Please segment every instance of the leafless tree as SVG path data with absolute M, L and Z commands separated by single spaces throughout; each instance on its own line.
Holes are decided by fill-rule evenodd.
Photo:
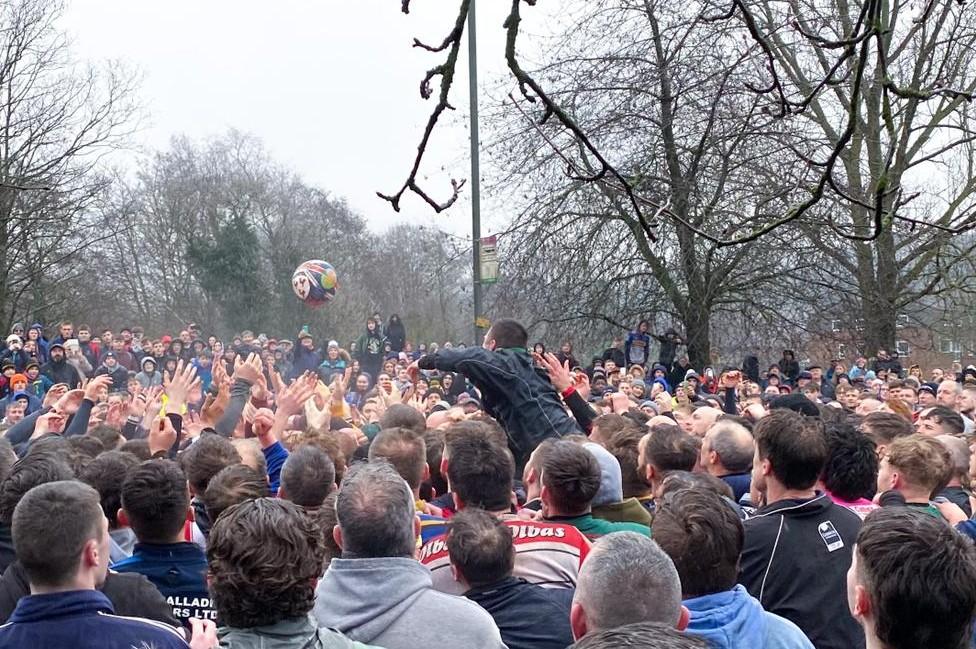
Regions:
M 0 313 L 8 326 L 15 314 L 31 313 L 39 318 L 55 309 L 66 296 L 58 286 L 86 270 L 73 263 L 94 244 L 115 232 L 97 227 L 93 212 L 109 180 L 99 169 L 101 156 L 121 144 L 133 128 L 137 107 L 134 102 L 134 77 L 119 66 L 96 68 L 79 66 L 72 58 L 66 39 L 56 24 L 62 8 L 61 3 L 44 0 L 14 0 L 0 3 Z

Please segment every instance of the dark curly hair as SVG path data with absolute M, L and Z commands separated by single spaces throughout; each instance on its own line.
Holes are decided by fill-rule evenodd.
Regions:
M 285 619 L 304 617 L 313 608 L 315 584 L 321 573 L 325 551 L 321 528 L 298 506 L 282 499 L 260 498 L 235 505 L 224 511 L 213 527 L 208 540 L 207 555 L 211 578 L 210 590 L 219 618 L 228 627 L 243 628 L 270 625 Z
M 862 498 L 872 499 L 876 491 L 879 466 L 875 443 L 869 436 L 857 430 L 850 421 L 840 421 L 827 424 L 825 429 L 828 446 L 828 455 L 821 478 L 828 491 L 833 495 L 847 501 L 855 501 Z

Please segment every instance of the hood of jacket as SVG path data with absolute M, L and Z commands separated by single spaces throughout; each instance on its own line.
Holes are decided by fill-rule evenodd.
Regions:
M 271 625 L 243 629 L 226 627 L 221 628 L 217 631 L 221 647 L 233 647 L 237 649 L 294 649 L 298 647 L 307 647 L 311 649 L 351 649 L 364 646 L 354 643 L 338 633 L 325 628 L 319 629 L 310 615 L 303 618 L 285 619 Z M 318 643 L 312 641 L 317 635 Z
M 317 587 L 314 614 L 319 624 L 343 632 L 353 639 L 368 643 L 385 632 L 403 616 L 408 615 L 413 603 L 433 588 L 429 569 L 412 558 L 370 558 L 366 559 L 334 559 Z
M 592 502 L 592 506 L 601 506 L 619 502 L 623 499 L 622 476 L 620 465 L 616 458 L 603 447 L 595 443 L 587 442 L 582 445 L 596 458 L 601 470 L 601 480 L 600 487 Z
M 737 584 L 733 590 L 684 600 L 683 604 L 687 607 L 690 613 L 690 622 L 686 632 L 706 638 L 715 649 L 734 649 L 738 647 L 765 647 L 766 621 L 763 608 L 757 600 L 748 594 L 744 586 Z

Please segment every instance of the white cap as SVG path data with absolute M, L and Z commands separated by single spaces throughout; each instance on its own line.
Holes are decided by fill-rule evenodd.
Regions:
M 328 348 L 338 348 L 339 346 L 338 342 L 334 340 L 330 340 L 328 343 Z

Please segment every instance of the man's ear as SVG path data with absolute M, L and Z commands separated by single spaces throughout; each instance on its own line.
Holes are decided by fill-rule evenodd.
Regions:
M 676 628 L 679 631 L 684 631 L 688 626 L 690 622 L 690 613 L 688 609 L 683 605 L 680 608 L 680 613 Z
M 768 458 L 761 460 L 761 475 L 768 476 L 772 474 L 772 467 L 771 463 Z
M 82 553 L 83 563 L 85 567 L 94 567 L 99 565 L 100 552 L 99 541 L 93 538 L 86 541 Z
M 656 473 L 654 466 L 649 463 L 645 466 L 645 481 L 649 484 L 653 484 Z
M 537 482 L 538 476 L 537 472 L 535 467 L 531 466 L 525 470 L 523 481 L 527 484 L 533 484 Z
M 905 485 L 905 481 L 898 471 L 892 471 L 889 484 L 888 489 L 901 490 Z
M 719 459 L 717 454 L 714 450 L 710 450 L 708 454 L 708 465 L 713 466 L 718 464 L 718 459 Z
M 856 584 L 855 588 L 852 615 L 855 619 L 864 619 L 870 616 L 872 612 L 870 598 L 864 586 Z
M 120 528 L 126 527 L 130 527 L 130 522 L 126 513 L 124 509 L 119 508 L 117 512 L 117 521 Z
M 429 482 L 430 478 L 430 469 L 429 465 L 425 461 L 421 482 Z
M 448 481 L 448 458 L 442 457 L 440 464 L 440 475 L 444 477 L 445 481 Z
M 464 507 L 463 503 L 456 492 L 451 492 L 453 502 L 455 511 L 461 511 Z
M 574 640 L 578 640 L 584 637 L 587 632 L 587 624 L 585 611 L 578 602 L 573 601 L 570 614 L 570 625 Z
M 332 532 L 333 536 L 333 539 L 340 549 L 342 549 L 344 544 L 343 545 L 342 533 L 339 525 L 337 523 L 333 528 Z

